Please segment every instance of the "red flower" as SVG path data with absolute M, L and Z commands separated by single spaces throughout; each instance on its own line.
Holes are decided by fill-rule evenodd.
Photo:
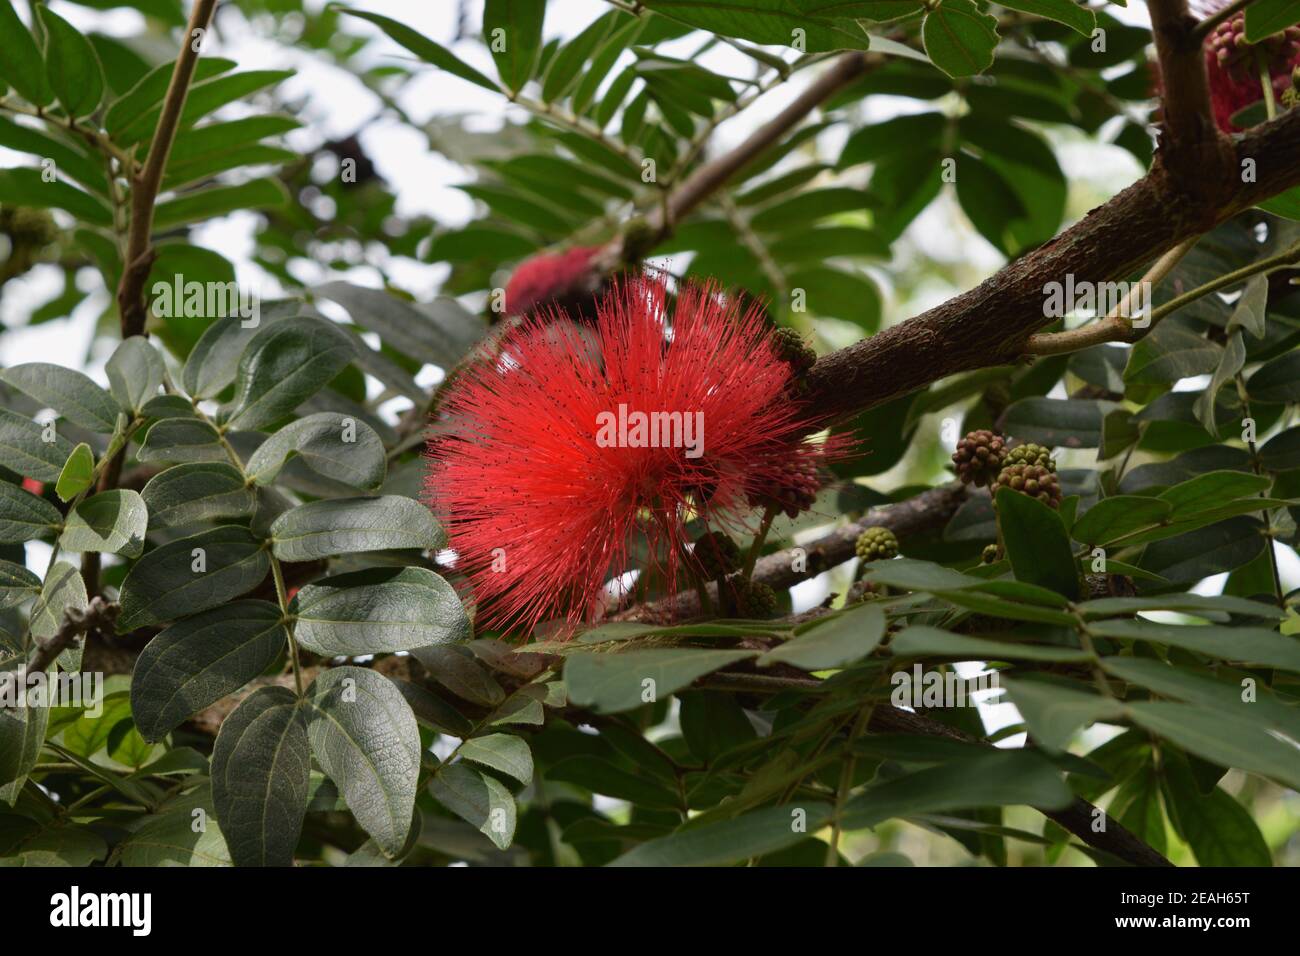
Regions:
M 505 311 L 511 315 L 524 315 L 559 300 L 564 305 L 570 297 L 596 294 L 603 280 L 603 274 L 593 267 L 593 260 L 602 247 L 575 247 L 559 253 L 542 253 L 526 260 L 516 267 L 505 288 Z
M 31 493 L 39 496 L 44 494 L 44 483 L 33 478 L 29 477 L 24 477 L 22 481 L 22 488 Z
M 458 568 L 467 574 L 486 626 L 505 630 L 530 627 L 554 617 L 575 624 L 599 607 L 607 582 L 631 566 L 628 548 L 640 533 L 648 540 L 651 568 L 674 590 L 692 514 L 733 527 L 750 516 L 749 498 L 771 501 L 788 482 L 792 457 L 803 463 L 811 452 L 802 437 L 820 424 L 789 397 L 792 369 L 778 358 L 758 307 L 742 312 L 711 285 L 686 285 L 669 320 L 664 281 L 637 277 L 615 285 L 600 301 L 595 327 L 573 325 L 558 314 L 529 319 L 506 337 L 499 362 L 471 367 L 452 385 L 443 407 L 449 419 L 431 440 L 427 498 L 449 530 Z M 843 441 L 820 445 L 818 457 L 845 455 Z M 791 492 L 791 504 L 806 492 L 801 485 Z

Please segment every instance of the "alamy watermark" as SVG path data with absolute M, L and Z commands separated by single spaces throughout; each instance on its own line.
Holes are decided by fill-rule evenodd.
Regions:
M 616 411 L 601 411 L 596 416 L 596 444 L 602 448 L 684 448 L 686 458 L 695 459 L 701 457 L 704 451 L 704 412 L 630 411 L 625 403 L 620 403 Z
M 203 318 L 239 317 L 242 328 L 256 328 L 260 325 L 261 299 L 234 281 L 227 282 L 186 280 L 183 274 L 176 273 L 170 281 L 157 281 L 152 285 L 150 309 L 159 318 L 197 317 Z
M 21 669 L 0 674 L 0 712 L 25 708 L 67 707 L 84 709 L 86 716 L 97 718 L 103 713 L 104 675 L 100 672 L 61 672 L 54 674 L 39 670 L 30 672 Z
M 951 669 L 943 672 L 936 670 L 925 671 L 921 664 L 917 662 L 910 672 L 903 670 L 895 671 L 891 676 L 891 682 L 894 686 L 891 696 L 891 703 L 896 707 L 917 710 L 928 708 L 946 708 L 976 706 L 974 695 L 1000 688 L 998 671 L 987 671 L 970 678 L 964 678 Z
M 1150 281 L 1128 282 L 1121 281 L 1096 283 L 1088 281 L 1075 282 L 1074 273 L 1066 273 L 1064 282 L 1051 281 L 1045 284 L 1042 291 L 1045 297 L 1043 313 L 1046 318 L 1062 318 L 1072 313 L 1089 313 L 1099 316 L 1117 315 L 1130 321 L 1134 328 L 1145 328 L 1151 324 L 1152 286 Z

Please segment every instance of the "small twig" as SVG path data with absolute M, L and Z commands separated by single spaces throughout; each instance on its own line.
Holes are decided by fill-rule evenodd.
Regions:
M 153 262 L 152 237 L 155 205 L 171 149 L 179 127 L 183 109 L 199 58 L 200 39 L 208 28 L 218 0 L 196 0 L 163 104 L 145 163 L 132 181 L 130 223 L 122 273 L 117 292 L 122 339 L 144 333 L 147 313 L 143 291 Z
M 1063 354 L 1096 345 L 1126 339 L 1132 332 L 1128 314 L 1131 310 L 1134 290 L 1143 288 L 1148 282 L 1153 287 L 1165 278 L 1198 241 L 1200 236 L 1187 240 L 1171 249 L 1157 260 L 1139 282 L 1133 285 L 1111 312 L 1102 321 L 1057 333 L 1043 333 L 1030 336 L 1024 350 L 1026 354 L 1035 355 Z M 1151 323 L 1156 321 L 1152 312 Z M 1149 309 L 1151 302 L 1145 303 Z
M 54 635 L 43 641 L 37 641 L 35 651 L 22 670 L 26 673 L 47 671 L 63 651 L 75 646 L 83 635 L 91 631 L 111 631 L 121 608 L 116 602 L 105 601 L 101 596 L 91 597 L 85 609 L 70 607 L 65 609 L 62 623 Z M 6 680 L 15 679 L 15 674 L 10 672 L 4 676 Z

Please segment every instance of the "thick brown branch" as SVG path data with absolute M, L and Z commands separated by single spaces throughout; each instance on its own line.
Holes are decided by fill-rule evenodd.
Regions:
M 162 107 L 157 125 L 144 165 L 132 181 L 129 226 L 122 273 L 117 292 L 122 339 L 144 333 L 147 314 L 144 292 L 154 257 L 152 238 L 155 205 L 172 146 L 176 136 L 185 102 L 197 65 L 202 39 L 209 25 L 218 0 L 196 0 Z
M 1261 201 L 1300 183 L 1300 109 L 1248 131 L 1236 145 L 1235 162 L 1225 181 L 1204 181 L 1196 191 L 1183 191 L 1158 162 L 1151 172 L 1046 244 L 1011 263 L 977 287 L 911 319 L 822 358 L 809 373 L 810 401 L 818 410 L 842 418 L 913 391 L 952 374 L 1016 361 L 1030 335 L 1052 320 L 1044 315 L 1045 285 L 1073 274 L 1076 280 L 1098 282 L 1126 276 L 1187 239 L 1203 233 Z M 1254 160 L 1255 182 L 1242 182 L 1238 172 L 1246 159 Z

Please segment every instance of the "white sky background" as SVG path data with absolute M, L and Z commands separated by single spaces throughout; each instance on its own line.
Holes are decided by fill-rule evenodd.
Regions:
M 289 136 L 289 147 L 302 149 L 361 130 L 362 145 L 396 195 L 398 215 L 429 215 L 452 227 L 473 217 L 473 200 L 453 187 L 474 178 L 472 172 L 430 151 L 424 134 L 391 117 L 367 122 L 382 112 L 382 104 L 354 75 L 330 65 L 309 50 L 296 50 L 242 26 L 241 16 L 220 16 L 204 54 L 230 57 L 243 69 L 296 69 L 296 74 L 277 88 L 283 100 L 306 103 L 300 115 L 306 128 Z M 27 314 L 56 293 L 58 273 L 51 265 L 9 283 L 0 304 L 0 366 L 43 360 L 80 368 L 104 384 L 103 364 L 113 343 L 103 343 L 103 352 L 89 355 L 97 319 L 109 302 L 105 293 L 91 296 L 69 318 L 27 328 Z M 965 222 L 950 189 L 918 218 L 896 249 L 895 262 L 921 256 L 940 263 L 958 265 L 971 286 L 1001 266 L 1003 258 Z M 464 115 L 471 130 L 491 131 L 524 118 L 524 112 L 494 93 L 426 66 L 395 95 L 400 106 L 420 124 L 441 116 Z M 1135 180 L 1142 172 L 1128 152 L 1069 131 L 1049 132 L 1072 191 L 1068 215 L 1076 216 Z M 366 0 L 353 6 L 387 15 L 440 42 L 490 77 L 496 74 L 489 53 L 475 40 L 453 44 L 460 4 L 446 0 Z M 269 297 L 280 290 L 249 260 L 259 216 L 243 212 L 204 224 L 193 238 L 235 262 L 241 285 Z M 816 71 L 810 70 L 767 94 L 739 117 L 720 126 L 712 150 L 723 151 L 795 98 Z M 133 11 L 96 12 L 62 0 L 50 0 L 50 7 L 80 28 L 126 37 L 139 33 L 143 19 Z M 600 0 L 549 0 L 545 24 L 545 36 L 570 38 L 611 7 Z M 896 322 L 962 291 L 937 277 L 907 302 L 891 297 L 888 270 L 871 270 L 886 292 L 886 323 Z M 404 260 L 388 263 L 393 279 L 423 300 L 434 295 L 445 275 L 445 266 Z M 363 55 L 366 65 L 412 59 L 410 54 L 365 21 L 351 20 L 348 30 L 377 37 Z M 752 76 L 752 60 L 721 44 L 699 62 L 727 75 Z M 932 107 L 909 99 L 877 96 L 866 105 L 866 118 L 872 121 Z M 297 277 L 306 284 L 341 278 L 367 285 L 379 284 L 372 269 L 358 269 L 339 276 L 315 267 L 315 273 Z M 824 575 L 795 589 L 796 604 L 807 607 L 821 600 L 830 584 Z M 1146 7 L 1135 3 L 1126 8 L 1107 6 L 1108 13 L 1124 22 L 1147 26 Z M 1290 549 L 1281 548 L 1285 579 L 1300 583 L 1300 561 Z M 700 42 L 698 34 L 663 47 L 668 54 L 689 55 Z M 0 166 L 32 163 L 30 157 L 0 149 Z M 469 5 L 470 29 L 480 29 L 482 3 Z M 1221 575 L 1197 588 L 1214 594 L 1223 586 Z M 988 716 L 993 727 L 1010 722 L 1015 712 Z M 839 128 L 825 146 L 836 147 L 848 131 Z M 29 552 L 29 561 L 38 571 L 47 557 Z

